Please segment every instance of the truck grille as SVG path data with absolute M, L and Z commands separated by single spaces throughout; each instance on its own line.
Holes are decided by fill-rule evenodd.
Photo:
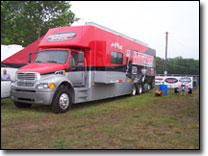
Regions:
M 36 80 L 38 76 L 37 73 L 17 73 L 17 79 L 22 80 Z
M 34 85 L 34 83 L 32 82 L 17 82 L 17 86 L 29 87 L 33 87 Z

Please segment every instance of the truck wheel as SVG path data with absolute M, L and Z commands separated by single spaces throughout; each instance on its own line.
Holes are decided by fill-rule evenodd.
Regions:
M 138 94 L 142 94 L 143 93 L 143 89 L 142 85 L 139 85 L 138 90 Z
M 58 89 L 55 94 L 52 102 L 52 108 L 53 112 L 58 113 L 64 113 L 70 110 L 72 103 L 72 98 L 70 90 L 66 87 L 62 88 L 64 87 L 62 87 Z
M 137 89 L 136 85 L 133 85 L 131 95 L 134 96 L 137 94 Z
M 29 108 L 33 105 L 31 104 L 22 103 L 18 102 L 14 102 L 15 106 L 18 108 Z

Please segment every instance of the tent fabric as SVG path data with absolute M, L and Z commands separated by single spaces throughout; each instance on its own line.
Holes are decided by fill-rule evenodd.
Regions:
M 27 64 L 28 64 L 28 57 L 29 53 L 33 53 L 38 51 L 39 45 L 43 37 L 40 38 L 34 42 L 18 52 L 11 56 L 1 62 L 1 67 L 6 67 L 19 68 Z

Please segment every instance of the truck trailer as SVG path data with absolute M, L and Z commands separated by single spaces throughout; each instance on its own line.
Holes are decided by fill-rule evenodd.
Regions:
M 69 111 L 73 103 L 74 104 L 131 94 L 132 95 L 140 94 L 155 87 L 155 71 L 156 63 L 155 59 L 156 55 L 156 51 L 150 47 L 145 43 L 122 34 L 97 24 L 88 22 L 81 26 L 62 27 L 50 29 L 38 42 L 36 49 L 38 50 L 29 54 L 28 59 L 28 63 L 17 70 L 15 80 L 11 85 L 11 97 L 17 108 L 27 108 L 34 104 L 52 105 L 52 110 L 56 113 L 63 113 Z

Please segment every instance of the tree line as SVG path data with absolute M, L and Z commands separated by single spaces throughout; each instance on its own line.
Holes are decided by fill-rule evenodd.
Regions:
M 199 60 L 183 58 L 180 55 L 179 57 L 173 58 L 168 58 L 167 60 L 168 74 L 177 74 L 194 75 L 199 75 Z M 156 73 L 159 74 L 164 74 L 164 72 L 165 60 L 159 57 L 156 57 Z
M 76 21 L 80 19 L 74 16 L 76 15 L 70 10 L 71 4 L 67 1 L 1 1 L 1 44 L 5 44 L 5 45 L 13 43 L 14 44 L 19 44 L 25 47 L 44 35 L 50 28 L 58 27 L 69 26 Z
M 71 10 L 71 5 L 69 1 L 1 1 L 1 43 L 6 45 L 11 44 L 19 44 L 25 47 L 35 41 L 46 33 L 50 28 L 67 26 L 71 26 L 72 23 L 79 20 Z M 181 57 L 174 58 L 168 58 L 168 74 L 184 74 L 199 75 L 199 60 L 189 59 L 185 59 Z M 156 74 L 164 74 L 164 60 L 159 57 L 156 57 Z

